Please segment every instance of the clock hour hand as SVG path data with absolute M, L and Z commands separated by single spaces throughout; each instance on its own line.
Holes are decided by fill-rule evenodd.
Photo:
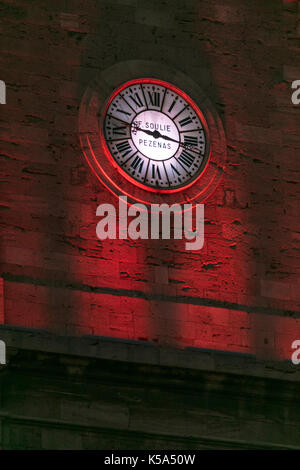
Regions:
M 131 123 L 133 124 L 128 126 L 131 127 L 132 127 L 132 131 L 134 134 L 138 131 L 140 131 L 146 133 L 148 135 L 150 135 L 156 138 L 157 138 L 155 134 L 156 134 L 157 131 L 152 131 L 145 129 L 143 129 L 139 127 L 134 123 Z
M 138 128 L 135 129 L 142 132 L 143 132 L 154 137 L 155 137 L 154 133 L 156 132 L 154 130 L 152 133 L 152 131 L 144 129 Z
M 156 130 L 152 131 L 145 129 L 143 129 L 139 127 L 133 123 L 132 125 L 132 129 L 133 133 L 140 131 L 152 136 L 156 139 L 161 138 L 177 143 L 181 143 L 167 136 L 162 135 L 159 131 Z

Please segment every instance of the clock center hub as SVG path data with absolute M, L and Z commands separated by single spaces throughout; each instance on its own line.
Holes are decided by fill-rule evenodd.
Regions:
M 168 116 L 161 112 L 152 110 L 147 110 L 137 115 L 131 127 L 131 137 L 137 149 L 144 155 L 152 160 L 161 161 L 169 159 L 177 152 L 179 147 L 180 135 L 176 125 L 174 123 Z

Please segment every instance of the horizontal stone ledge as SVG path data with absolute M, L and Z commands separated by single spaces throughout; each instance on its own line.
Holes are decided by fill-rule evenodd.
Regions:
M 300 382 L 300 367 L 295 365 L 290 361 L 276 361 L 262 360 L 248 354 L 189 347 L 182 349 L 167 347 L 160 347 L 153 343 L 134 340 L 128 340 L 105 337 L 89 336 L 91 335 L 74 337 L 68 336 L 61 336 L 42 330 L 30 329 L 5 325 L 0 325 L 0 339 L 6 343 L 8 364 L 0 367 L 3 371 L 9 364 L 9 356 L 14 354 L 15 350 L 35 351 L 50 354 L 57 354 L 83 358 L 98 359 L 162 367 L 177 368 L 224 374 L 230 374 L 268 379 L 273 379 L 291 382 Z
M 270 449 L 275 450 L 298 450 L 299 446 L 287 445 L 279 443 L 256 441 L 251 442 L 242 439 L 226 438 L 210 435 L 209 437 L 205 436 L 184 436 L 173 433 L 156 433 L 132 429 L 119 429 L 112 427 L 95 426 L 63 420 L 58 420 L 47 418 L 39 418 L 21 415 L 17 415 L 2 411 L 0 414 L 0 423 L 8 423 L 21 425 L 23 428 L 27 426 L 30 427 L 34 426 L 43 429 L 48 433 L 52 429 L 66 430 L 73 432 L 79 432 L 93 434 L 102 434 L 114 436 L 119 436 L 120 439 L 124 438 L 127 440 L 131 438 L 140 440 L 144 439 L 151 440 L 155 442 L 159 441 L 174 442 L 190 446 L 200 445 L 213 447 L 213 449 L 219 448 L 224 449 L 224 447 L 233 449 L 262 450 Z

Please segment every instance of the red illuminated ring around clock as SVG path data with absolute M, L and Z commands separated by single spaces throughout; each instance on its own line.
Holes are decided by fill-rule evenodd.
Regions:
M 209 132 L 208 127 L 202 112 L 189 96 L 181 90 L 175 86 L 162 80 L 156 79 L 138 79 L 132 80 L 124 84 L 115 91 L 110 98 L 106 106 L 100 128 L 100 139 L 106 155 L 110 162 L 121 174 L 124 177 L 133 184 L 147 191 L 155 193 L 163 193 L 168 194 L 178 192 L 188 188 L 198 180 L 204 172 L 209 162 L 210 157 L 209 146 Z M 183 184 L 176 188 L 171 189 L 155 188 L 141 183 L 133 178 L 121 168 L 112 156 L 105 139 L 103 128 L 103 123 L 108 109 L 111 103 L 117 95 L 127 88 L 133 85 L 139 84 L 141 83 L 159 85 L 173 91 L 187 102 L 193 109 L 201 122 L 205 136 L 205 150 L 204 165 L 200 172 L 193 177 L 187 184 Z
M 199 87 L 182 74 L 175 72 L 162 64 L 156 64 L 156 75 L 161 75 L 164 79 L 157 77 L 148 79 L 150 68 L 155 70 L 155 64 L 143 61 L 128 61 L 135 64 L 139 71 L 133 79 L 132 74 L 132 66 L 126 70 L 125 63 L 120 63 L 113 67 L 116 78 L 113 81 L 111 69 L 97 77 L 86 90 L 81 101 L 79 116 L 79 136 L 83 152 L 89 165 L 102 184 L 117 197 L 122 196 L 127 196 L 129 204 L 138 202 L 150 206 L 154 204 L 197 204 L 202 203 L 210 197 L 219 184 L 224 172 L 226 156 L 226 145 L 225 136 L 222 124 L 211 103 Z M 103 123 L 107 106 L 120 90 L 127 87 L 129 83 L 142 82 L 165 83 L 168 87 L 181 95 L 196 110 L 209 138 L 209 145 L 206 165 L 203 171 L 183 188 L 176 188 L 175 190 L 161 191 L 145 189 L 139 186 L 135 180 L 129 180 L 129 175 L 125 178 L 108 150 L 103 133 Z M 180 87 L 184 88 L 186 81 L 191 84 L 194 102 L 186 93 L 181 91 Z M 122 86 L 112 83 L 122 80 L 122 73 L 124 77 Z M 177 80 L 176 86 L 169 84 L 173 77 Z M 195 106 L 194 100 L 201 106 L 201 112 L 196 104 Z M 144 78 L 136 78 L 138 74 Z M 144 68 L 149 73 L 144 73 Z

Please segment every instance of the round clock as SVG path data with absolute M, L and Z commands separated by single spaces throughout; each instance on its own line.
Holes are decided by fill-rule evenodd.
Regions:
M 157 79 L 136 79 L 125 83 L 115 91 L 109 100 L 104 115 L 103 130 L 106 154 L 116 168 L 120 171 L 123 176 L 133 183 L 148 191 L 162 192 L 179 191 L 193 184 L 203 171 L 208 161 L 209 151 L 209 135 L 207 125 L 203 115 L 200 110 L 190 97 L 183 91 L 171 84 Z
M 139 202 L 150 206 L 154 204 L 196 204 L 204 202 L 212 193 L 219 183 L 224 171 L 226 155 L 226 143 L 222 123 L 212 104 L 198 84 L 182 73 L 163 64 L 147 61 L 129 61 L 116 64 L 102 72 L 89 84 L 82 98 L 79 116 L 79 133 L 82 149 L 88 163 L 100 181 L 116 196 L 126 196 L 129 204 Z

